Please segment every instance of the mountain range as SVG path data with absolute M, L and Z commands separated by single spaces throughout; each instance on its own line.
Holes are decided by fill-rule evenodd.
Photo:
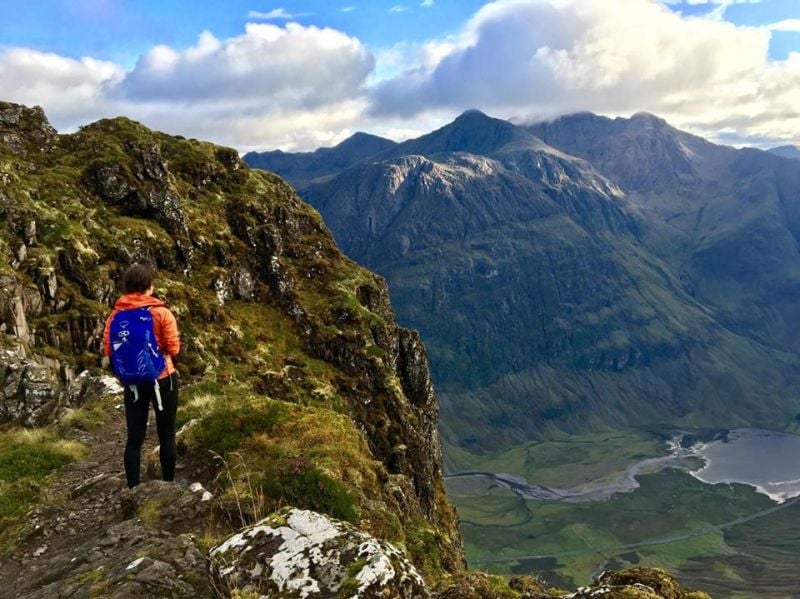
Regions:
M 321 214 L 347 255 L 387 278 L 400 322 L 419 329 L 428 348 L 440 399 L 441 429 L 448 443 L 479 453 L 554 434 L 632 425 L 656 430 L 754 425 L 776 428 L 790 427 L 800 412 L 798 377 L 800 362 L 800 172 L 795 161 L 765 151 L 720 146 L 675 128 L 647 112 L 616 120 L 585 112 L 523 127 L 470 110 L 439 130 L 400 144 L 359 133 L 338 146 L 306 154 L 247 154 L 244 161 L 286 177 Z

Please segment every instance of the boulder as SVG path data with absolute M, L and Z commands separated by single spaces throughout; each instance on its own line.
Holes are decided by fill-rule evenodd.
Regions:
M 217 587 L 231 592 L 235 590 L 269 596 L 308 598 L 341 597 L 417 599 L 431 597 L 423 579 L 399 549 L 351 525 L 312 511 L 287 508 L 230 537 L 210 550 L 210 568 Z
M 42 425 L 51 422 L 64 402 L 65 396 L 64 388 L 60 380 L 56 369 L 46 364 L 39 363 L 27 357 L 21 344 L 0 348 L 0 424 L 13 423 L 28 426 Z

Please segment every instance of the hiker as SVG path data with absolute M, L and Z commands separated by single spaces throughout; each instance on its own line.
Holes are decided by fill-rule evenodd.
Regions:
M 131 265 L 125 272 L 122 280 L 124 295 L 117 299 L 114 309 L 107 319 L 104 334 L 104 353 L 109 357 L 113 371 L 124 386 L 124 400 L 127 428 L 127 441 L 124 454 L 124 464 L 128 487 L 139 485 L 141 450 L 146 434 L 150 404 L 154 408 L 160 447 L 159 452 L 163 481 L 174 481 L 176 459 L 175 440 L 175 428 L 178 399 L 178 377 L 172 360 L 181 350 L 176 319 L 163 301 L 154 296 L 155 267 L 147 262 Z

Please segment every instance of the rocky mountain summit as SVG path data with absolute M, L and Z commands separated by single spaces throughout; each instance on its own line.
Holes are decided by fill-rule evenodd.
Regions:
M 476 454 L 558 434 L 632 425 L 662 432 L 672 429 L 755 425 L 781 429 L 792 426 L 800 411 L 797 390 L 798 340 L 800 174 L 792 162 L 757 150 L 734 150 L 677 130 L 659 117 L 645 113 L 618 120 L 585 113 L 523 127 L 471 110 L 439 130 L 372 155 L 339 172 L 298 183 L 301 196 L 319 209 L 346 254 L 387 278 L 401 323 L 419 329 L 428 347 L 442 407 L 442 430 L 447 442 Z
M 39 109 L 0 102 L 0 274 L 2 278 L 0 346 L 0 597 L 385 597 L 533 598 L 569 595 L 525 577 L 506 581 L 466 571 L 456 517 L 443 490 L 437 407 L 426 355 L 417 333 L 397 326 L 384 280 L 343 257 L 320 218 L 277 176 L 248 168 L 231 149 L 157 133 L 125 118 L 98 121 L 71 135 L 58 135 Z M 185 349 L 177 365 L 184 383 L 179 415 L 177 483 L 159 482 L 156 449 L 148 444 L 145 483 L 128 491 L 121 470 L 124 424 L 119 386 L 100 367 L 102 323 L 117 292 L 115 282 L 128 263 L 150 259 L 159 267 L 157 290 L 179 318 Z M 609 597 L 696 597 L 670 581 L 669 593 L 641 573 L 609 587 L 606 579 L 581 594 L 602 590 Z

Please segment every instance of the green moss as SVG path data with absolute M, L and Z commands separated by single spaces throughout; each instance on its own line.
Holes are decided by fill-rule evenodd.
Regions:
M 368 562 L 364 559 L 356 559 L 348 566 L 346 576 L 339 591 L 336 595 L 337 599 L 349 599 L 357 595 L 360 584 L 356 577 Z
M 281 501 L 287 504 L 331 515 L 336 518 L 354 523 L 358 523 L 360 511 L 354 497 L 342 484 L 316 468 L 301 458 L 281 462 L 277 470 L 262 478 L 258 483 L 266 495 L 276 501 Z
M 422 572 L 425 577 L 434 576 L 438 572 L 442 571 L 442 559 L 438 532 L 426 521 L 422 519 L 416 519 L 406 526 L 406 534 L 405 547 L 412 561 Z
M 209 413 L 203 417 L 200 424 L 193 433 L 196 445 L 223 456 L 234 450 L 238 449 L 248 438 L 255 434 L 267 434 L 287 415 L 286 411 L 278 402 L 270 402 L 260 403 L 256 401 L 252 403 L 242 403 L 234 405 L 218 405 Z
M 96 584 L 103 580 L 103 577 L 105 568 L 101 566 L 97 568 L 88 570 L 85 572 L 70 579 L 70 583 L 76 585 Z

